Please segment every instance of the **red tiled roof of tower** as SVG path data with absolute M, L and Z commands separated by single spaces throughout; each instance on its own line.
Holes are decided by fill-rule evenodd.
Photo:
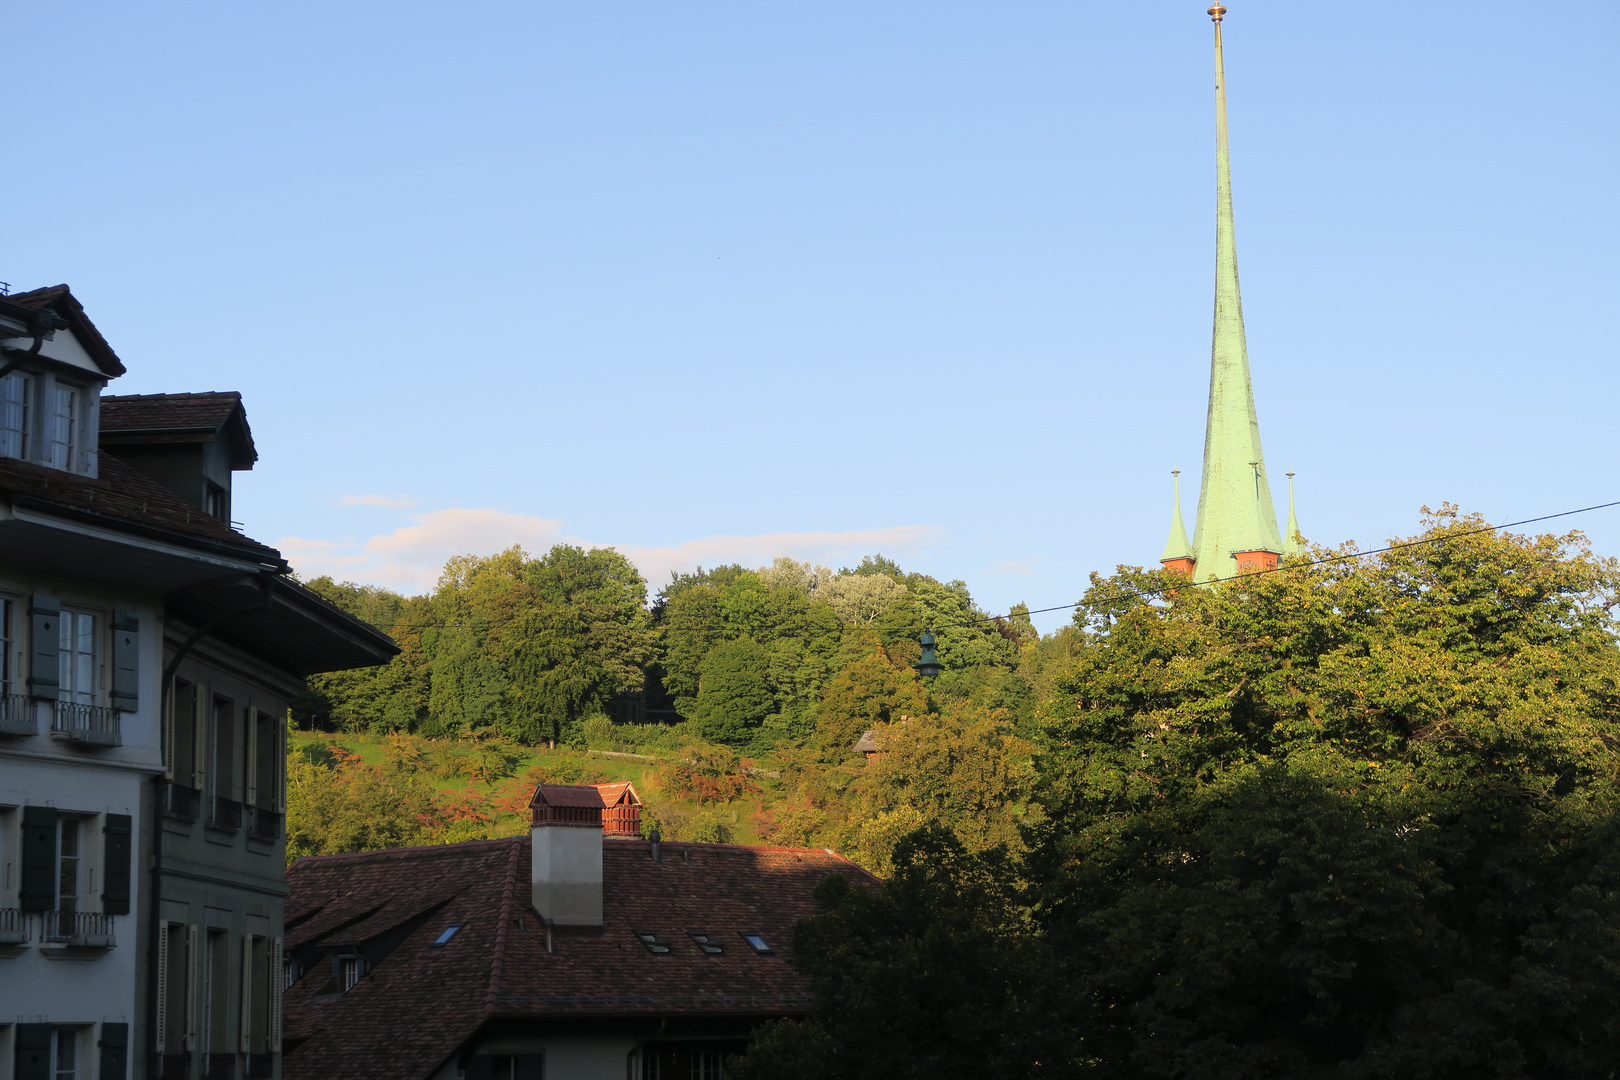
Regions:
M 624 796 L 626 792 L 633 792 L 633 786 L 630 781 L 592 785 L 599 791 L 603 807 L 611 807 L 617 804 Z
M 350 991 L 337 997 L 324 962 L 316 961 L 284 997 L 285 1078 L 396 1078 L 402 1060 L 421 1064 L 421 1076 L 455 1052 L 488 1017 L 687 1015 L 774 1016 L 803 1014 L 810 1002 L 809 985 L 785 960 L 793 923 L 814 911 L 813 888 L 830 873 L 869 883 L 875 879 L 849 861 L 824 850 L 667 842 L 655 864 L 648 841 L 604 838 L 604 925 L 601 933 L 558 933 L 548 953 L 544 928 L 529 904 L 530 839 L 519 838 L 298 860 L 289 870 L 287 945 L 296 956 L 320 957 L 322 946 L 357 943 L 363 933 L 404 936 Z M 691 931 L 712 934 L 725 951 L 709 956 L 687 936 Z M 637 931 L 658 934 L 671 948 L 655 956 L 636 936 Z M 760 955 L 743 939 L 749 933 L 768 941 L 774 955 Z M 433 943 L 453 923 L 462 928 L 440 947 Z M 503 897 L 509 917 L 500 927 Z
M 531 804 L 544 801 L 545 805 L 556 807 L 567 807 L 600 809 L 607 805 L 603 793 L 597 786 L 586 785 L 539 784 Z

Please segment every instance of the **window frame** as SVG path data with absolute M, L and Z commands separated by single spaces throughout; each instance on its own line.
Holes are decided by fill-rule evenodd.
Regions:
M 33 389 L 37 381 L 31 372 L 13 371 L 0 380 L 0 456 L 26 461 L 31 460 L 32 440 Z M 14 427 L 8 422 L 14 406 L 21 412 L 20 426 Z M 13 399 L 9 389 L 14 386 L 21 387 L 20 398 Z M 14 434 L 17 442 L 16 453 L 11 452 L 7 445 Z
M 57 700 L 65 703 L 94 706 L 101 705 L 102 667 L 106 651 L 102 638 L 105 627 L 104 612 L 75 605 L 63 604 L 58 615 L 58 673 Z M 77 686 L 81 663 L 87 671 L 90 688 L 87 692 Z M 78 648 L 86 639 L 89 644 L 88 655 Z M 88 619 L 90 624 L 87 634 L 80 621 Z
M 85 1075 L 83 1068 L 83 1027 L 62 1025 L 52 1027 L 51 1037 L 49 1077 L 53 1080 L 78 1080 Z M 68 1071 L 64 1072 L 61 1060 L 61 1049 L 64 1045 L 70 1048 L 72 1060 L 68 1066 Z
M 41 464 L 67 472 L 78 472 L 77 466 L 82 440 L 84 387 L 57 378 L 52 380 L 49 396 L 49 408 L 45 416 L 47 422 Z M 66 438 L 57 438 L 64 421 L 67 429 Z M 64 415 L 59 408 L 65 396 L 68 409 Z M 57 455 L 58 447 L 62 447 L 63 462 L 58 464 Z

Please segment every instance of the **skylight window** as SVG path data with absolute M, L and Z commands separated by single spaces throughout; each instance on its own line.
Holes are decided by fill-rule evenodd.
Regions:
M 689 931 L 688 935 L 698 946 L 704 954 L 713 956 L 722 955 L 724 950 L 721 944 L 709 932 Z
M 751 948 L 759 955 L 775 955 L 774 951 L 763 936 L 756 934 L 743 933 L 741 935 Z
M 668 954 L 672 951 L 669 943 L 651 931 L 635 931 L 635 936 L 650 952 L 656 955 L 663 955 Z
M 448 925 L 432 944 L 435 946 L 443 946 L 449 942 L 462 927 L 464 924 L 457 924 Z

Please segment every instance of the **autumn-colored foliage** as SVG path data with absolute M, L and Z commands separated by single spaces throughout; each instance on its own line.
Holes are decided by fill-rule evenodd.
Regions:
M 724 745 L 688 746 L 681 754 L 682 759 L 667 766 L 660 772 L 660 784 L 665 790 L 678 797 L 689 798 L 703 804 L 721 803 L 759 794 L 761 789 L 748 772 L 755 764 L 749 759 L 740 757 L 735 751 Z

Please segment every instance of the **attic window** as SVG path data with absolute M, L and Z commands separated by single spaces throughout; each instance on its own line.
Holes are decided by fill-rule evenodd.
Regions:
M 339 979 L 342 989 L 345 993 L 353 988 L 365 972 L 364 960 L 357 956 L 341 956 L 339 960 Z
M 751 948 L 759 955 L 775 955 L 774 951 L 760 934 L 743 933 L 741 935 Z
M 669 943 L 651 931 L 635 931 L 635 937 L 646 947 L 648 951 L 656 955 L 663 955 L 668 954 L 672 951 Z
M 722 955 L 724 950 L 720 943 L 710 934 L 706 932 L 689 931 L 688 935 L 698 946 L 705 955 Z
M 431 944 L 436 947 L 441 947 L 447 944 L 455 935 L 460 930 L 464 924 L 460 923 L 448 925 L 437 938 Z

